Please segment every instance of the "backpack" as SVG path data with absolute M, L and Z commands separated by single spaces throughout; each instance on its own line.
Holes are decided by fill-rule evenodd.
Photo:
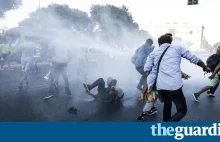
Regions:
M 213 72 L 220 61 L 220 54 L 214 54 L 210 56 L 209 57 L 206 62 L 208 68 L 210 68 Z
M 136 53 L 132 56 L 131 61 L 134 65 L 136 62 L 137 56 L 138 58 L 138 52 L 139 48 L 134 52 Z

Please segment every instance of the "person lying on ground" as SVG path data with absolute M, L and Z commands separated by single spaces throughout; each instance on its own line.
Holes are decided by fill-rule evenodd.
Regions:
M 116 101 L 120 101 L 124 96 L 124 93 L 122 89 L 117 87 L 117 80 L 110 77 L 107 80 L 107 89 L 105 86 L 105 82 L 103 78 L 101 78 L 97 79 L 94 83 L 90 84 L 86 84 L 84 83 L 83 85 L 86 90 L 86 92 L 89 96 L 90 95 L 96 99 L 98 99 L 104 102 L 108 103 L 112 103 Z M 90 91 L 95 87 L 99 87 L 97 88 L 98 94 L 96 95 L 92 94 Z

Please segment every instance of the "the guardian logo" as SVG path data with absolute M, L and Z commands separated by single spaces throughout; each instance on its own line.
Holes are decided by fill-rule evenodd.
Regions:
M 220 136 L 220 123 L 214 123 L 212 126 L 208 127 L 201 127 L 197 126 L 193 127 L 183 127 L 179 126 L 175 127 L 166 127 L 161 125 L 161 123 L 156 124 L 158 125 L 152 125 L 151 129 L 152 131 L 152 135 L 155 136 L 175 136 L 173 137 L 177 140 L 181 140 L 186 136 Z

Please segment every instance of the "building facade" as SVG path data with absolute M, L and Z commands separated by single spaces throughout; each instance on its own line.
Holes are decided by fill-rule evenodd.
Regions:
M 203 44 L 205 39 L 203 34 L 205 29 L 203 25 L 196 24 L 180 23 L 167 23 L 163 24 L 154 24 L 140 25 L 141 29 L 148 31 L 153 37 L 157 38 L 166 33 L 172 33 L 174 37 L 175 40 L 173 41 L 180 43 L 184 46 L 190 50 L 196 51 L 200 51 L 204 50 L 205 47 L 206 49 L 206 45 Z

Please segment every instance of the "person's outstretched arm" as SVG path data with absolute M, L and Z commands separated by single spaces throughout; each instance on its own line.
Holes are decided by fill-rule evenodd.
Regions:
M 200 58 L 199 61 L 197 64 L 199 66 L 204 69 L 202 70 L 207 73 L 210 73 L 211 72 L 211 68 L 210 70 Z
M 203 61 L 196 56 L 194 55 L 188 50 L 182 47 L 179 47 L 181 54 L 182 57 L 185 58 L 190 61 L 190 62 L 199 66 L 202 68 L 203 68 L 204 73 L 205 72 L 208 72 L 208 74 L 211 70 L 207 67 Z

